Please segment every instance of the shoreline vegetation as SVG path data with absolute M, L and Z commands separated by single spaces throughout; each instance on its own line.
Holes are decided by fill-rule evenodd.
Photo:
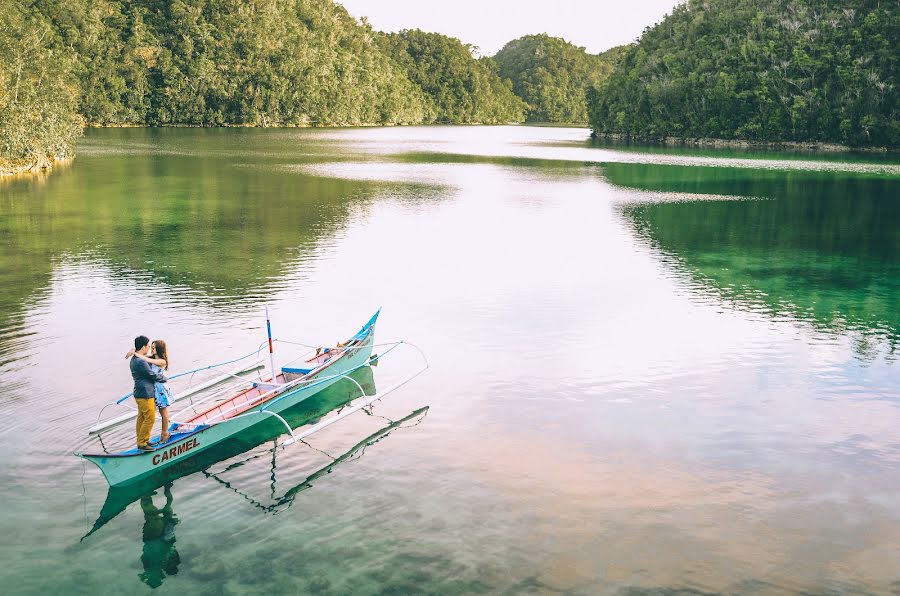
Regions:
M 639 138 L 723 139 L 765 144 L 808 143 L 851 147 L 900 147 L 900 3 L 861 0 L 687 0 L 652 27 L 646 29 L 638 44 L 628 49 L 604 85 L 589 90 L 588 101 L 591 125 L 595 133 L 614 133 Z
M 671 136 L 659 138 L 644 137 L 615 133 L 600 133 L 592 132 L 591 137 L 595 139 L 625 144 L 637 144 L 670 147 L 757 149 L 786 150 L 805 152 L 840 153 L 852 153 L 856 152 L 889 154 L 900 153 L 900 149 L 893 147 L 858 146 L 856 147 L 842 144 L 813 141 L 772 140 L 766 141 L 743 139 L 696 138 Z
M 77 110 L 79 88 L 71 75 L 74 59 L 71 53 L 55 47 L 49 40 L 54 39 L 54 32 L 47 23 L 7 0 L 0 0 L 0 174 L 4 176 L 49 171 L 55 164 L 74 157 L 74 143 L 81 134 L 83 121 Z
M 856 147 L 842 144 L 813 141 L 798 141 L 782 140 L 760 141 L 745 139 L 696 138 L 671 136 L 660 138 L 634 136 L 617 133 L 597 133 L 591 130 L 590 137 L 597 140 L 636 145 L 678 147 L 762 149 L 843 153 L 863 152 L 868 153 L 900 153 L 900 148 L 883 146 L 860 146 Z M 338 123 L 326 124 L 311 123 L 303 124 L 272 124 L 224 123 L 216 125 L 188 124 L 178 123 L 155 125 L 133 123 L 119 124 L 85 124 L 84 129 L 125 128 L 235 128 L 301 129 L 324 128 L 371 128 L 401 126 L 523 126 L 532 127 L 591 128 L 588 122 L 527 121 L 521 122 L 471 122 L 461 123 L 448 121 L 408 124 L 363 123 L 343 124 Z M 72 158 L 62 158 L 67 162 Z
M 30 162 L 11 162 L 6 160 L 0 159 L 0 178 L 13 178 L 21 176 L 33 176 L 51 172 L 54 168 L 71 163 L 73 157 L 54 157 L 52 158 L 46 158 L 40 161 Z
M 151 0 L 0 0 L 0 176 L 50 170 L 57 162 L 73 159 L 75 142 L 87 127 L 334 127 L 451 124 L 588 125 L 594 138 L 675 146 L 763 148 L 826 151 L 895 152 L 900 146 L 899 81 L 900 8 L 864 0 L 685 0 L 634 43 L 594 55 L 562 39 L 543 34 L 525 36 L 507 43 L 495 56 L 478 57 L 478 49 L 453 37 L 412 29 L 389 34 L 373 30 L 366 18 L 356 19 L 334 0 L 288 0 L 262 8 L 252 4 L 219 5 L 209 0 L 183 0 L 161 3 Z

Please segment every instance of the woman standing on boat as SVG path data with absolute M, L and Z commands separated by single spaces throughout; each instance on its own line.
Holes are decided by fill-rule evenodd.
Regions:
M 172 397 L 170 389 L 166 383 L 158 382 L 154 384 L 155 392 L 154 399 L 161 416 L 161 431 L 159 443 L 164 444 L 170 440 L 168 410 L 168 406 L 172 404 Z M 153 341 L 151 345 L 151 353 L 148 357 L 135 352 L 134 356 L 142 359 L 149 363 L 153 372 L 160 373 L 168 369 L 169 364 L 167 348 L 166 344 L 164 340 L 159 339 Z

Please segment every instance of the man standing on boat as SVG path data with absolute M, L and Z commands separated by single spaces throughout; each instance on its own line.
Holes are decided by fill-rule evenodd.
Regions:
M 136 424 L 137 448 L 144 451 L 153 451 L 149 443 L 155 419 L 155 392 L 154 383 L 158 382 L 163 383 L 167 381 L 166 377 L 161 373 L 154 372 L 146 361 L 136 356 L 137 354 L 146 355 L 149 350 L 150 339 L 142 335 L 135 338 L 134 343 L 136 355 L 130 359 L 130 368 L 134 383 L 133 396 L 137 405 L 138 413 Z

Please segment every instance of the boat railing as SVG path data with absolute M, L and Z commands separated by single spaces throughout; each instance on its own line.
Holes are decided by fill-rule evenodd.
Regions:
M 265 414 L 274 416 L 285 426 L 289 435 L 296 440 L 293 430 L 284 418 L 278 414 L 269 410 L 260 408 L 261 409 L 250 412 L 244 413 L 229 419 L 231 420 L 256 414 Z M 361 367 L 369 364 L 368 361 L 357 367 L 355 367 L 350 371 L 332 376 L 332 378 L 338 377 L 342 377 L 354 383 L 360 391 L 362 397 L 368 397 L 364 389 L 361 384 L 350 376 L 349 375 L 352 370 L 356 370 Z
M 258 355 L 267 342 L 265 342 L 260 344 L 256 350 L 238 358 L 215 364 L 205 366 L 173 375 L 167 378 L 169 381 L 189 375 L 193 375 L 199 372 L 216 368 L 226 365 L 241 361 L 254 355 Z M 115 402 L 115 403 L 120 405 L 126 400 L 134 395 L 133 392 L 132 391 Z
M 312 346 L 307 344 L 285 340 L 280 340 L 286 344 L 312 348 L 316 351 L 305 353 L 283 363 L 281 367 L 285 367 L 300 361 L 308 361 L 313 358 L 320 356 L 323 352 L 327 353 L 336 348 L 325 348 L 318 346 Z M 361 341 L 363 340 L 354 338 L 348 341 L 348 343 L 342 346 L 340 344 L 337 349 L 346 351 L 347 353 L 351 353 L 366 346 Z
M 328 419 L 324 420 L 297 434 L 292 431 L 290 432 L 291 438 L 282 443 L 280 447 L 286 447 L 299 441 L 303 441 L 307 437 L 351 415 L 356 412 L 369 406 L 373 403 L 382 399 L 394 391 L 405 385 L 427 370 L 427 365 L 402 381 L 397 383 L 384 391 L 372 396 L 367 396 L 363 395 L 364 399 L 360 402 Z
M 290 432 L 291 438 L 281 444 L 282 449 L 297 442 L 302 442 L 305 438 L 374 403 L 382 399 L 394 391 L 402 387 L 429 369 L 430 365 L 423 351 L 416 345 L 409 342 L 399 341 L 394 347 L 402 344 L 414 348 L 421 356 L 423 360 L 423 366 L 414 373 L 385 390 L 368 397 L 363 390 L 361 395 L 364 399 L 360 402 L 330 418 L 317 423 L 297 434 Z
M 339 373 L 317 378 L 303 377 L 281 385 L 256 397 L 249 403 L 245 402 L 217 412 L 213 417 L 205 420 L 203 424 L 214 425 L 237 417 L 227 418 L 226 416 L 235 410 L 253 408 L 255 404 L 264 402 L 276 395 L 280 395 L 260 408 L 257 412 L 266 412 L 277 403 L 291 396 L 298 391 L 309 389 L 341 377 L 345 377 L 355 371 L 369 365 L 373 359 L 380 359 L 401 345 L 407 345 L 417 350 L 422 357 L 425 364 L 422 369 L 404 383 L 418 375 L 429 367 L 428 361 L 421 349 L 417 346 L 403 340 L 372 345 L 371 348 L 386 346 L 390 347 L 382 354 L 371 357 L 361 364 Z M 354 350 L 365 346 L 352 346 Z M 257 411 L 246 413 L 251 415 Z
M 297 442 L 302 442 L 305 438 L 342 419 L 382 399 L 394 391 L 402 387 L 429 369 L 430 365 L 423 351 L 417 345 L 401 340 L 401 341 L 376 344 L 371 347 L 390 346 L 383 354 L 370 357 L 367 361 L 344 372 L 335 374 L 325 378 L 316 379 L 316 383 L 298 389 L 305 389 L 319 383 L 339 378 L 344 378 L 356 384 L 363 400 L 334 416 L 320 422 L 297 434 L 281 416 L 267 409 L 279 401 L 294 393 L 284 395 L 266 406 L 249 412 L 243 413 L 228 420 L 260 414 L 270 414 L 276 416 L 286 428 L 291 438 L 282 443 L 280 447 L 286 447 Z M 359 369 L 369 365 L 372 361 L 380 358 L 402 345 L 410 346 L 419 353 L 423 361 L 423 366 L 407 377 L 385 390 L 374 395 L 367 395 L 363 387 L 349 375 Z M 216 422 L 206 424 L 219 424 L 227 420 L 223 420 Z
M 422 357 L 424 363 L 424 367 L 402 384 L 404 384 L 429 368 L 429 364 L 423 351 L 416 345 L 403 340 L 398 341 L 378 344 L 373 344 L 371 348 L 386 346 L 391 346 L 384 353 L 372 356 L 365 362 L 346 371 L 322 378 L 314 379 L 304 379 L 311 382 L 311 384 L 297 389 L 307 389 L 338 377 L 345 376 L 368 365 L 374 360 L 379 360 L 397 348 L 403 345 L 409 346 L 417 350 Z M 281 396 L 262 407 L 261 410 L 266 410 L 284 399 L 291 396 L 295 391 L 281 395 Z
M 212 396 L 205 396 L 202 401 L 206 401 L 223 393 L 237 391 L 243 384 L 252 381 L 240 375 L 263 368 L 265 364 L 259 357 L 261 351 L 267 345 L 268 341 L 261 343 L 255 350 L 237 358 L 197 368 L 173 375 L 168 377 L 169 381 L 189 376 L 189 385 L 185 390 L 177 393 L 174 401 L 182 401 L 189 398 L 195 405 L 194 397 L 211 388 L 217 388 Z M 124 423 L 133 418 L 137 415 L 137 409 L 125 403 L 129 398 L 133 397 L 133 391 L 117 400 L 103 406 L 98 414 L 97 421 L 89 430 L 89 434 L 97 434 Z M 248 364 L 244 364 L 233 370 L 207 380 L 194 387 L 193 382 L 194 375 L 203 371 L 211 370 L 246 360 L 256 355 L 255 360 Z M 127 413 L 105 420 L 101 422 L 105 410 L 112 406 L 121 406 L 129 410 Z M 220 386 L 224 382 L 230 378 L 238 378 L 238 382 Z M 297 342 L 285 342 L 294 345 L 307 345 Z M 281 341 L 276 339 L 272 342 Z
M 215 391 L 195 401 L 192 399 L 190 404 L 171 416 L 170 419 L 174 422 L 182 423 L 182 421 L 176 419 L 176 417 L 187 411 L 192 410 L 196 411 L 196 407 L 218 399 L 224 396 L 251 389 L 258 383 L 255 379 L 248 378 L 230 384 L 224 385 Z
M 216 397 L 229 392 L 237 391 L 243 386 L 253 382 L 254 378 L 246 378 L 240 381 L 222 384 L 231 375 L 223 375 L 208 382 L 176 395 L 175 401 L 191 400 L 194 404 L 196 397 L 213 388 L 213 392 L 205 397 L 201 401 Z M 103 407 L 94 426 L 89 429 L 89 434 L 96 434 L 107 430 L 128 421 L 137 415 L 137 410 L 133 406 L 123 403 L 110 403 Z M 107 408 L 114 405 L 118 405 L 127 409 L 127 413 L 101 421 L 102 415 Z M 250 372 L 264 366 L 261 362 L 256 366 L 245 368 L 234 373 Z
M 284 394 L 264 406 L 261 411 L 265 410 L 276 403 L 302 389 L 307 389 L 327 382 L 370 364 L 368 360 L 362 364 L 343 372 L 323 377 L 315 377 L 305 376 L 279 385 L 259 395 L 249 402 L 244 402 L 222 410 L 204 421 L 204 424 L 217 424 L 227 419 L 227 415 L 236 410 L 252 408 L 258 403 L 264 402 L 278 394 Z M 347 345 L 343 350 L 361 349 L 364 345 Z M 399 340 L 385 354 L 403 342 Z M 219 418 L 223 419 L 216 422 Z M 293 389 L 296 391 L 287 391 Z
M 329 381 L 337 377 L 342 376 L 359 369 L 370 364 L 371 356 L 366 362 L 341 373 L 321 378 L 312 379 L 310 378 L 302 378 L 298 380 L 307 380 L 310 384 L 297 389 L 307 389 Z M 263 410 L 270 408 L 279 402 L 293 394 L 295 392 L 290 392 L 280 396 L 263 406 Z M 376 357 L 381 357 L 390 352 L 398 346 L 404 343 L 402 339 L 399 341 L 387 344 L 372 344 L 371 346 L 373 349 L 379 345 L 389 345 L 392 346 L 381 355 Z M 361 348 L 366 346 L 352 346 L 355 348 Z
M 188 422 L 178 420 L 184 412 L 192 410 L 196 412 L 197 407 L 226 395 L 253 388 L 256 379 L 241 376 L 241 374 L 258 370 L 265 366 L 262 360 L 258 358 L 252 362 L 203 382 L 195 387 L 191 386 L 185 391 L 177 394 L 175 400 L 180 401 L 190 398 L 191 404 L 171 416 L 172 423 L 184 424 Z M 100 410 L 96 424 L 89 429 L 89 434 L 98 434 L 124 423 L 136 417 L 137 409 L 124 403 L 127 399 L 133 396 L 133 392 L 105 406 Z M 316 386 L 369 364 L 368 360 L 365 364 L 344 373 L 315 378 L 303 377 L 275 387 L 257 397 L 251 403 L 264 401 L 279 393 L 285 393 L 261 409 L 266 409 L 295 392 L 290 389 L 298 390 Z M 169 380 L 192 376 L 199 372 L 210 370 L 245 360 L 253 356 L 258 356 L 268 342 L 262 342 L 255 350 L 240 357 L 217 363 L 200 367 L 170 376 Z M 128 409 L 128 413 L 102 421 L 104 411 L 114 404 Z M 415 347 L 412 343 L 402 341 L 372 344 L 372 348 L 390 346 L 381 356 L 383 356 L 402 344 Z M 366 347 L 365 343 L 368 337 L 360 338 L 343 348 L 349 352 Z M 311 344 L 281 339 L 273 339 L 273 342 L 310 348 L 322 349 Z M 248 407 L 246 402 L 220 412 L 211 420 L 215 420 L 237 409 Z M 314 352 L 309 352 L 286 362 L 289 364 L 310 356 Z M 207 390 L 215 388 L 212 392 L 198 400 L 194 398 Z M 238 379 L 234 382 L 222 384 L 229 378 Z

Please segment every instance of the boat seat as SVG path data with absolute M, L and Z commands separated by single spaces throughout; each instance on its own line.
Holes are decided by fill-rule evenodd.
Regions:
M 281 370 L 284 376 L 285 381 L 289 382 L 297 379 L 307 374 L 313 370 L 310 368 L 295 368 L 283 367 Z

